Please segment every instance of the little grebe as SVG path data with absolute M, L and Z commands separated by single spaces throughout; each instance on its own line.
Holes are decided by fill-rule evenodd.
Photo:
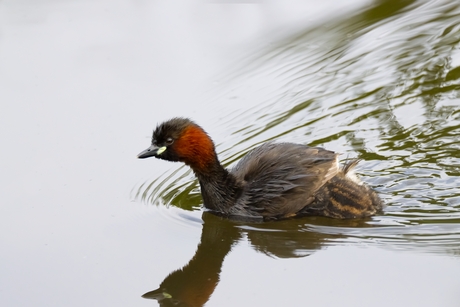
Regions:
M 300 216 L 312 215 L 336 218 L 361 218 L 373 215 L 382 209 L 382 202 L 376 192 L 360 181 L 352 171 L 359 160 L 354 160 L 339 168 L 338 154 L 322 148 L 290 143 L 266 143 L 252 150 L 231 170 L 225 169 L 219 162 L 213 141 L 199 125 L 186 118 L 174 118 L 159 125 L 153 133 L 151 146 L 139 154 L 138 158 L 154 157 L 170 161 L 180 161 L 190 166 L 198 178 L 205 207 L 228 217 L 271 220 Z

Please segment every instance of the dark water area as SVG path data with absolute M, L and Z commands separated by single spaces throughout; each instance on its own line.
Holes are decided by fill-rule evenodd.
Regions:
M 236 306 L 460 306 L 460 2 L 454 1 L 335 1 L 228 3 L 195 2 L 184 5 L 146 1 L 67 1 L 5 1 L 0 3 L 0 79 L 2 136 L 0 230 L 1 254 L 0 301 L 3 306 Z M 356 173 L 379 193 L 386 204 L 383 213 L 365 220 L 336 220 L 317 216 L 263 223 L 232 221 L 214 215 L 203 208 L 198 183 L 189 168 L 160 160 L 137 160 L 134 156 L 148 145 L 154 125 L 174 116 L 188 116 L 200 124 L 214 138 L 221 161 L 229 168 L 251 149 L 267 141 L 293 142 L 323 147 L 341 153 L 341 159 L 360 158 Z

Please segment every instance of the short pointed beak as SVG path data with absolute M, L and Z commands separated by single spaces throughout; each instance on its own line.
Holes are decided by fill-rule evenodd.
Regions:
M 159 149 L 159 147 L 154 145 L 152 145 L 147 149 L 145 150 L 140 153 L 139 153 L 137 157 L 140 159 L 148 158 L 149 157 L 156 156 Z
M 171 296 L 170 294 L 165 292 L 161 289 L 158 289 L 151 291 L 144 294 L 142 297 L 148 299 L 154 299 L 158 301 L 160 301 L 166 298 L 171 298 Z

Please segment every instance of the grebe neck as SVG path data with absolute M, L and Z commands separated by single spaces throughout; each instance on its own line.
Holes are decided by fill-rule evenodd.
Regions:
M 204 206 L 209 209 L 224 213 L 228 213 L 230 208 L 235 205 L 237 199 L 240 193 L 241 189 L 235 177 L 226 169 L 225 169 L 216 158 L 216 161 L 204 171 L 193 170 L 195 173 L 200 183 L 202 197 L 203 197 Z

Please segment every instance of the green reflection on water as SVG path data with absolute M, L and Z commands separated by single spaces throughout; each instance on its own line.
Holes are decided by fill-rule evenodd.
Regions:
M 244 85 L 251 80 L 250 75 L 270 82 L 270 96 L 260 93 L 262 98 L 241 111 L 235 110 L 231 116 L 240 123 L 239 127 L 222 136 L 212 136 L 216 140 L 227 140 L 218 146 L 223 163 L 229 167 L 255 146 L 270 140 L 302 142 L 314 146 L 321 146 L 344 153 L 344 158 L 356 156 L 363 160 L 358 169 L 363 179 L 376 189 L 388 204 L 383 215 L 355 224 L 342 225 L 340 221 L 319 219 L 323 227 L 314 228 L 323 233 L 347 233 L 347 238 L 376 239 L 381 241 L 426 242 L 426 236 L 431 235 L 433 244 L 454 241 L 460 238 L 460 210 L 460 6 L 457 2 L 393 1 L 376 1 L 372 7 L 350 16 L 343 16 L 316 26 L 300 30 L 295 34 L 260 52 L 231 77 Z M 201 200 L 198 185 L 192 174 L 182 167 L 140 187 L 137 196 L 149 203 L 172 205 L 187 210 L 200 210 Z M 350 234 L 349 230 L 359 226 L 373 231 L 368 231 L 361 228 L 359 234 Z M 304 220 L 305 225 L 315 226 L 315 220 Z M 439 239 L 446 235 L 450 240 Z M 245 97 L 244 89 L 239 95 Z

